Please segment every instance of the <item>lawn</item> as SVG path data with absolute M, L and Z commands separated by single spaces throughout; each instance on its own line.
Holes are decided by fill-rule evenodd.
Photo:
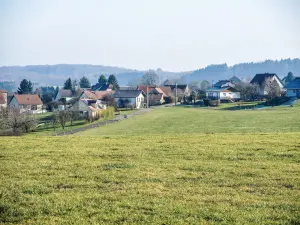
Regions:
M 74 136 L 58 137 L 2 137 L 0 148 L 0 167 L 1 171 L 0 194 L 0 223 L 45 224 L 205 224 L 213 223 L 228 224 L 300 224 L 300 132 L 295 133 L 249 134 L 160 134 L 133 136 L 78 137 Z
M 93 129 L 77 134 L 80 135 L 136 135 L 142 134 L 149 135 L 154 134 L 177 133 L 250 133 L 273 132 L 300 132 L 300 107 L 279 107 L 263 110 L 238 110 L 234 111 L 196 108 L 170 107 L 153 110 L 149 113 L 134 117 L 116 124 L 112 124 L 107 126 Z
M 237 111 L 178 107 L 162 108 L 118 122 L 74 135 L 61 137 L 45 136 L 0 137 L 0 223 L 35 224 L 300 224 L 300 109 L 299 105 L 294 107 L 277 107 L 265 110 L 241 110 Z

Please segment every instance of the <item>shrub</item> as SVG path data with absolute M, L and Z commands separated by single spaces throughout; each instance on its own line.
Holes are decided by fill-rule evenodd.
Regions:
M 207 99 L 202 100 L 204 101 L 205 106 L 210 106 L 215 107 L 220 105 L 220 99 L 215 100 Z

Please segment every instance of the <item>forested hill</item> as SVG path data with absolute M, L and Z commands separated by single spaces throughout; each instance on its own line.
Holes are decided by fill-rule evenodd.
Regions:
M 190 74 L 185 76 L 185 82 L 189 83 L 188 82 L 196 80 L 206 80 L 210 81 L 213 80 L 217 80 L 229 78 L 233 76 L 238 76 L 236 77 L 242 78 L 246 81 L 253 77 L 255 74 L 268 72 L 275 73 L 282 78 L 287 75 L 290 71 L 296 76 L 300 76 L 300 58 L 295 59 L 286 59 L 278 61 L 268 60 L 263 62 L 249 63 L 242 63 L 231 66 L 226 65 L 228 64 L 214 65 L 210 65 L 202 69 L 194 71 Z
M 0 67 L 0 85 L 5 81 L 15 81 L 17 87 L 20 81 L 20 80 L 25 78 L 33 81 L 41 85 L 62 85 L 68 77 L 79 80 L 83 76 L 88 77 L 92 83 L 95 83 L 100 74 L 115 74 L 118 80 L 120 85 L 126 85 L 138 81 L 145 72 L 136 70 L 110 66 L 79 64 L 59 64 L 57 65 L 40 65 Z M 279 77 L 285 77 L 290 70 L 295 76 L 300 76 L 300 59 L 286 59 L 278 61 L 268 60 L 261 62 L 243 63 L 230 66 L 226 64 L 214 65 L 210 65 L 204 68 L 193 71 L 185 72 L 168 72 L 161 69 L 155 70 L 161 81 L 168 79 L 179 79 L 181 83 L 188 83 L 192 81 L 198 81 L 202 80 L 215 81 L 232 77 L 234 75 L 245 80 L 253 77 L 257 73 L 261 73 L 268 72 L 277 73 Z

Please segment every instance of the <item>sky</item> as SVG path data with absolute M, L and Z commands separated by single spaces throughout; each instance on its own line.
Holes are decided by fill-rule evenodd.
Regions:
M 300 58 L 300 1 L 296 0 L 151 0 L 22 0 L 0 0 L 0 66 L 23 65 L 62 64 L 89 64 L 115 66 L 141 70 L 161 68 L 166 71 L 189 71 L 204 67 L 210 64 L 226 63 L 230 65 L 244 62 L 261 61 L 268 59 Z

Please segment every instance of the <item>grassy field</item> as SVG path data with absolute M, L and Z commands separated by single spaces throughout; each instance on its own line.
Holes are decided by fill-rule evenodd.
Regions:
M 9 137 L 1 138 L 0 155 L 1 180 L 0 185 L 0 222 L 5 223 L 45 224 L 49 223 L 88 224 L 206 224 L 211 223 L 244 224 L 300 224 L 300 133 L 287 133 L 285 134 L 177 134 L 144 136 L 134 136 L 72 137 L 41 137 L 37 140 L 33 137 Z
M 191 108 L 162 108 L 113 124 L 89 130 L 74 136 L 55 137 L 46 136 L 0 137 L 0 223 L 33 224 L 300 224 L 300 106 L 293 107 L 278 107 L 266 110 L 243 110 L 237 111 Z
M 197 108 L 184 108 L 180 107 L 176 108 L 161 108 L 137 117 L 134 117 L 120 123 L 94 129 L 78 134 L 79 135 L 128 135 L 151 134 L 180 133 L 246 133 L 269 132 L 300 132 L 300 107 L 277 107 L 273 109 L 261 110 L 241 110 L 233 111 Z

